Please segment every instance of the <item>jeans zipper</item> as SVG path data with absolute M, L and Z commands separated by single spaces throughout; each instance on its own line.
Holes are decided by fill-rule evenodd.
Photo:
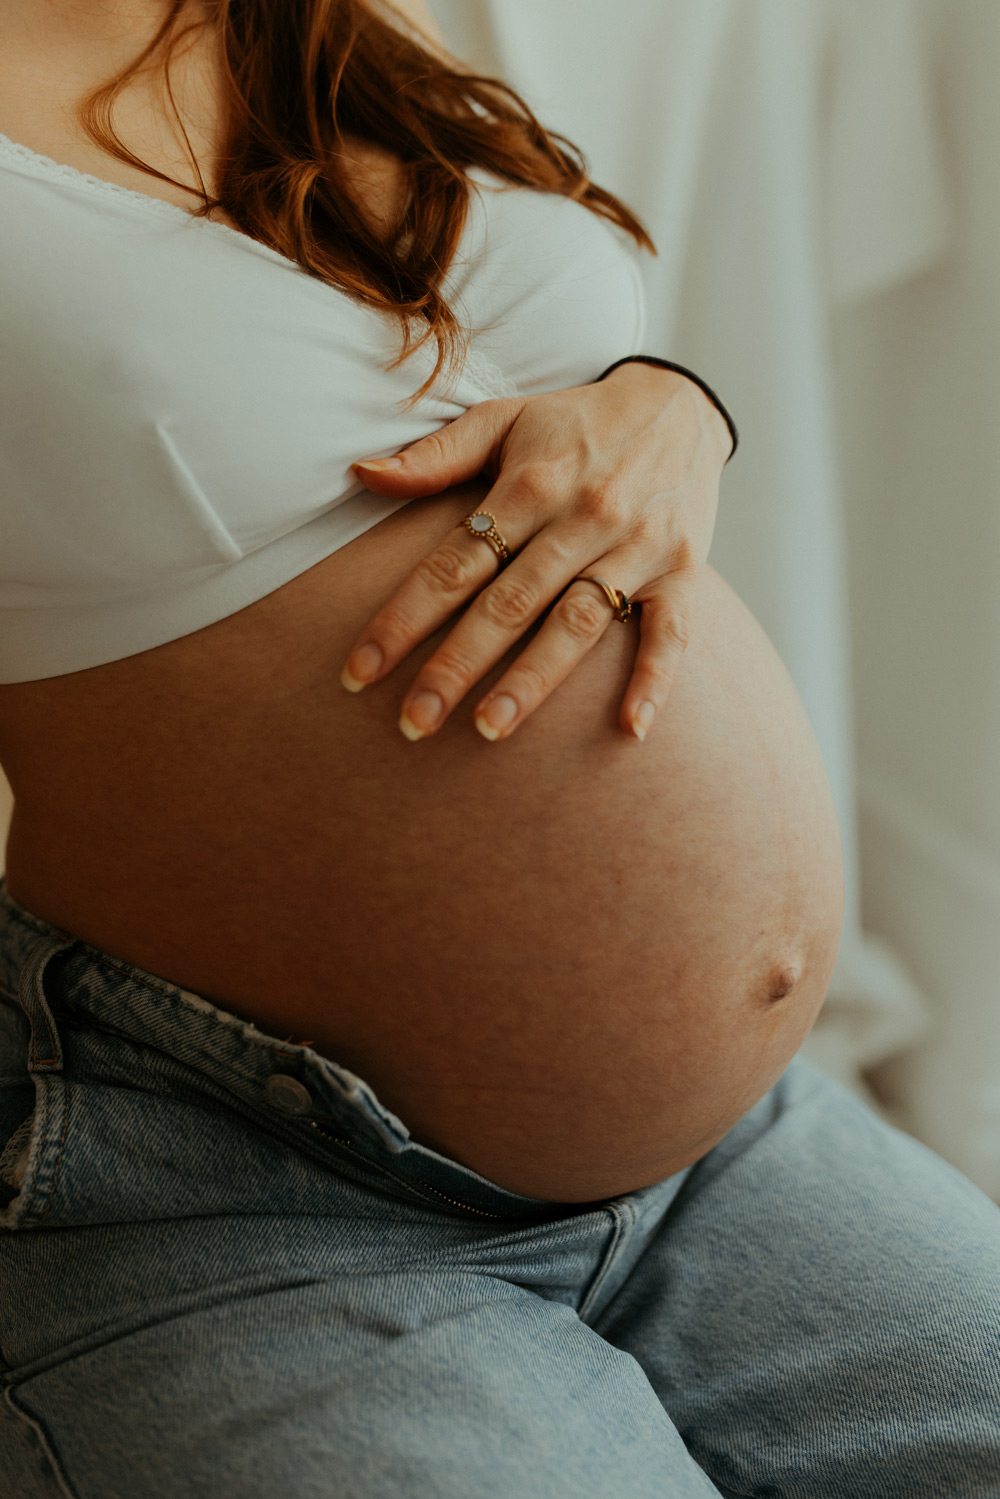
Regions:
M 370 1168 L 382 1173 L 418 1197 L 422 1192 L 430 1193 L 443 1201 L 468 1213 L 500 1221 L 505 1221 L 504 1215 L 487 1211 L 450 1197 L 429 1184 L 421 1181 L 418 1186 L 381 1165 L 374 1162 L 357 1148 L 344 1136 L 337 1134 L 315 1121 L 311 1121 L 311 1127 L 361 1159 Z

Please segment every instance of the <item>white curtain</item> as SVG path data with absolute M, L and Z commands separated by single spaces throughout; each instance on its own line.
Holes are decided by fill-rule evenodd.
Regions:
M 889 467 L 880 434 L 894 421 L 897 439 L 914 413 L 900 406 L 896 365 L 908 365 L 905 333 L 884 324 L 884 308 L 946 267 L 965 222 L 956 223 L 950 170 L 943 150 L 933 6 L 916 0 L 538 0 L 431 0 L 453 49 L 481 70 L 501 74 L 524 94 L 543 121 L 583 147 L 597 180 L 623 196 L 648 224 L 661 254 L 647 265 L 651 349 L 693 366 L 724 394 L 743 430 L 739 455 L 726 475 L 712 561 L 749 604 L 770 634 L 799 688 L 819 738 L 838 808 L 847 864 L 847 908 L 842 946 L 827 1005 L 805 1051 L 860 1091 L 874 1068 L 891 1113 L 1000 1197 L 1000 1027 L 982 999 L 945 983 L 964 933 L 957 911 L 963 893 L 952 883 L 948 911 L 933 910 L 944 874 L 916 908 L 910 908 L 906 842 L 886 848 L 899 800 L 891 760 L 862 766 L 863 807 L 879 804 L 877 837 L 865 817 L 863 903 L 854 718 L 890 723 L 898 736 L 922 733 L 920 710 L 900 721 L 893 650 L 876 648 L 887 637 L 912 661 L 921 637 L 922 603 L 902 578 L 890 621 L 879 603 L 884 554 L 868 545 L 880 514 L 882 547 L 894 546 L 887 510 L 905 527 L 907 494 L 881 484 Z M 923 717 L 948 668 L 946 653 L 923 642 Z M 974 51 L 986 0 L 950 0 L 949 27 L 965 28 Z M 858 621 L 847 574 L 863 570 L 868 607 L 852 645 Z M 994 912 L 987 943 L 995 953 L 1000 870 L 997 863 L 989 889 Z M 980 1080 L 975 1105 L 962 1093 L 963 1066 Z M 878 356 L 882 383 L 856 378 Z M 945 424 L 935 431 L 939 445 L 959 440 Z M 861 502 L 869 523 L 848 534 Z M 1000 739 L 1000 696 L 993 696 L 992 715 Z M 921 352 L 933 356 L 933 330 Z
M 1000 91 L 1000 6 L 993 0 L 932 0 L 919 11 L 930 70 L 931 101 L 945 162 L 953 217 L 947 254 L 921 274 L 839 314 L 835 330 L 852 587 L 862 860 L 866 921 L 902 950 L 930 999 L 932 1028 L 921 1044 L 879 1071 L 879 1085 L 901 1103 L 914 1130 L 1000 1201 L 1000 482 Z

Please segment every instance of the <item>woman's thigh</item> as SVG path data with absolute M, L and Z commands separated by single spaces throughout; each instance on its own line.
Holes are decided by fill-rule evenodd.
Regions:
M 888 1127 L 843 1088 L 798 1060 L 777 1085 L 692 1171 L 627 1278 L 610 1283 L 590 1321 L 597 1332 L 638 1360 L 691 1452 L 724 1494 L 781 1496 L 785 1499 L 990 1499 L 1000 1493 L 1000 1210 L 960 1174 L 912 1139 Z
M 10 1466 L 18 1499 L 73 1495 L 83 1499 L 344 1499 L 601 1499 L 619 1493 L 638 1499 L 709 1499 L 718 1492 L 690 1455 L 636 1363 L 582 1325 L 572 1310 L 497 1279 L 445 1270 L 389 1273 L 373 1264 L 370 1273 L 327 1277 L 272 1273 L 257 1287 L 232 1287 L 205 1306 L 150 1310 L 149 1320 L 85 1350 L 71 1351 L 9 1392 Z

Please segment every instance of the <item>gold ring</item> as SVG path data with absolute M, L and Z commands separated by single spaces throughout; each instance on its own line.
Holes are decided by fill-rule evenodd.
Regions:
M 612 607 L 615 619 L 623 623 L 629 619 L 633 607 L 632 602 L 624 592 L 615 588 L 603 579 L 589 575 L 578 575 L 574 581 L 580 580 L 593 582 L 601 588 Z
M 462 523 L 472 535 L 481 538 L 489 543 L 502 564 L 506 563 L 510 557 L 508 545 L 498 528 L 494 516 L 486 512 L 478 511 L 464 518 Z

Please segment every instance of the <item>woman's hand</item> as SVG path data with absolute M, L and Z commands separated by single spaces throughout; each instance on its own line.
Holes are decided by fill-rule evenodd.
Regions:
M 494 484 L 480 509 L 491 514 L 512 555 L 502 572 L 493 547 L 461 524 L 422 560 L 356 640 L 341 679 L 354 692 L 384 676 L 471 598 L 471 605 L 419 672 L 403 702 L 399 728 L 412 740 L 428 736 L 547 608 L 549 617 L 475 711 L 476 728 L 488 739 L 506 738 L 536 709 L 600 638 L 616 616 L 601 588 L 576 576 L 594 574 L 642 605 L 637 657 L 620 710 L 620 724 L 640 740 L 669 694 L 689 633 L 692 589 L 713 537 L 720 473 L 733 445 L 723 418 L 697 385 L 672 371 L 630 362 L 597 383 L 533 397 L 484 401 L 394 458 L 354 466 L 366 486 L 384 496 L 414 498 L 434 494 L 485 472 Z

